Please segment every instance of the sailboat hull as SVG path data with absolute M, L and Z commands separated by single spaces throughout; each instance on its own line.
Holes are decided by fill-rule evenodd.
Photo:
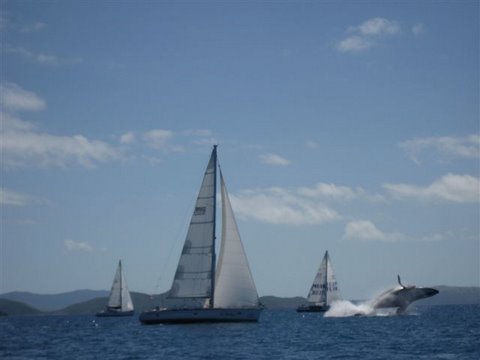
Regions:
M 104 310 L 106 311 L 102 311 L 96 314 L 96 317 L 120 317 L 133 316 L 134 314 L 134 310 L 128 311 L 118 311 Z
M 142 313 L 139 318 L 140 321 L 145 324 L 153 324 L 164 323 L 168 324 L 183 323 L 199 323 L 203 322 L 207 323 L 220 322 L 258 322 L 262 308 L 232 308 L 230 309 L 166 309 L 146 311 Z

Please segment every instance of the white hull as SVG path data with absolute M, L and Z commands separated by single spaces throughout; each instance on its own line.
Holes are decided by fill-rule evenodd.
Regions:
M 257 322 L 259 318 L 262 308 L 231 308 L 229 309 L 168 309 L 154 310 L 142 312 L 139 318 L 140 321 L 145 324 L 170 323 L 186 323 L 209 322 Z

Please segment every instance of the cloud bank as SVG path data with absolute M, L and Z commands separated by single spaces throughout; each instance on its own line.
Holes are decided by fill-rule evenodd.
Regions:
M 437 200 L 462 203 L 480 202 L 480 178 L 468 175 L 462 175 L 448 174 L 436 180 L 432 184 L 425 186 L 419 186 L 407 184 L 384 184 L 383 187 L 393 196 L 397 198 L 418 198 L 426 200 Z
M 420 157 L 425 154 L 433 153 L 434 155 L 439 156 L 443 160 L 464 158 L 463 159 L 480 159 L 480 135 L 476 134 L 472 134 L 462 137 L 452 137 L 448 136 L 440 137 L 417 138 L 405 141 L 400 143 L 400 147 L 406 151 L 415 163 L 420 164 Z
M 17 167 L 33 166 L 48 167 L 53 166 L 64 167 L 73 163 L 77 163 L 86 167 L 92 167 L 97 163 L 115 160 L 120 158 L 120 152 L 110 145 L 102 141 L 88 139 L 83 135 L 62 136 L 45 133 L 38 130 L 32 123 L 20 119 L 16 114 L 23 111 L 38 111 L 46 108 L 46 102 L 33 92 L 25 90 L 13 83 L 5 83 L 0 86 L 1 109 L 0 114 L 0 149 L 2 153 L 4 166 Z

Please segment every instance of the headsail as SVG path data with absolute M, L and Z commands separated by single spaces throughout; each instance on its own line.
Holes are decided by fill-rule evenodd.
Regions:
M 216 185 L 216 168 L 217 160 L 216 147 L 214 147 L 200 188 L 180 259 L 178 264 L 173 283 L 168 296 L 169 300 L 174 300 L 175 304 L 180 305 L 185 302 L 190 306 L 203 306 L 206 299 L 212 299 L 213 295 L 213 291 L 215 256 L 215 219 Z
M 227 191 L 221 171 L 220 170 L 222 205 L 222 234 L 220 255 L 217 268 L 214 307 L 220 308 L 256 307 L 259 303 L 258 296 L 254 282 L 245 253 Z
M 308 298 L 308 302 L 319 305 L 328 305 L 332 302 L 340 299 L 340 295 L 338 289 L 338 287 L 328 251 L 326 251 L 315 278 L 309 293 Z

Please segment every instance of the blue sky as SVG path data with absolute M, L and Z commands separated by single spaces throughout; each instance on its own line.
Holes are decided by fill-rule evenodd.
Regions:
M 342 293 L 347 298 L 365 298 L 395 283 L 398 272 L 407 284 L 480 286 L 479 212 L 480 194 L 479 63 L 479 6 L 477 1 L 368 2 L 248 1 L 227 2 L 79 1 L 2 1 L 0 16 L 2 59 L 1 84 L 1 244 L 0 293 L 17 290 L 54 293 L 83 288 L 109 289 L 118 259 L 122 257 L 130 289 L 148 293 L 166 291 L 170 287 L 200 182 L 213 143 L 219 144 L 219 157 L 259 295 L 306 296 L 325 250 L 329 249 Z

